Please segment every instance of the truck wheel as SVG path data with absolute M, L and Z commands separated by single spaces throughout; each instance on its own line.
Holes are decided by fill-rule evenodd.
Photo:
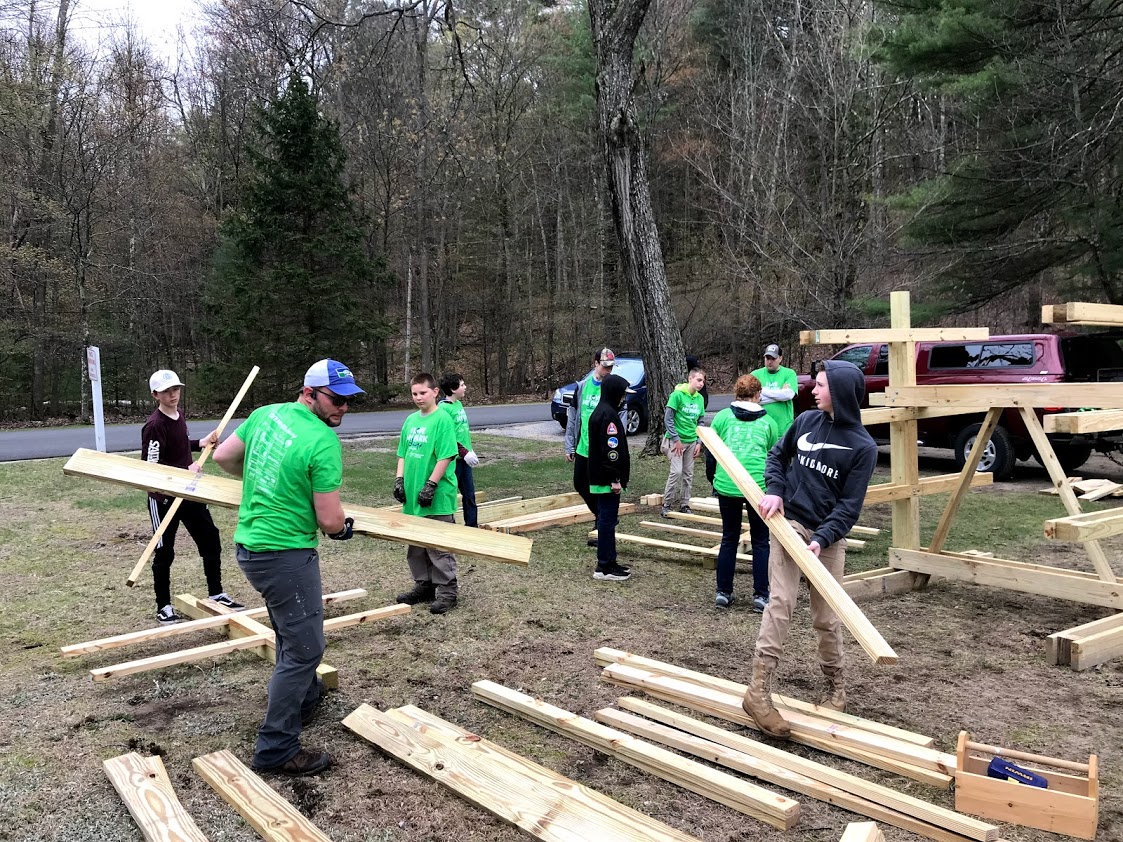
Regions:
M 627 435 L 634 435 L 640 433 L 645 432 L 647 426 L 645 414 L 640 406 L 635 404 L 629 404 L 625 410 L 625 418 L 626 422 L 625 427 Z
M 1087 461 L 1092 452 L 1092 446 L 1088 444 L 1054 444 L 1054 451 L 1066 475 L 1070 475 Z M 1035 452 L 1035 459 L 1044 466 L 1043 459 Z
M 977 470 L 981 472 L 992 472 L 996 480 L 1008 478 L 1012 474 L 1016 462 L 1013 444 L 1007 431 L 999 425 L 994 431 L 982 455 Z M 982 424 L 975 423 L 966 427 L 956 436 L 954 444 L 955 462 L 957 469 L 962 469 L 966 462 Z

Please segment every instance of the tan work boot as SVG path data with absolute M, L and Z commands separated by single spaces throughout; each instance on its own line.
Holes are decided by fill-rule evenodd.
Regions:
M 826 692 L 818 706 L 841 712 L 845 710 L 847 698 L 844 679 L 844 671 L 840 668 L 829 673 L 825 668 L 823 671 L 828 683 Z
M 771 698 L 772 676 L 776 666 L 760 657 L 754 657 L 752 679 L 742 701 L 742 707 L 764 733 L 777 738 L 786 739 L 790 738 L 790 727 L 773 705 Z

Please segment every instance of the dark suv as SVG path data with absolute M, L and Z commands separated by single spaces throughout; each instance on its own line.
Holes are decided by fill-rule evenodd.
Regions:
M 645 432 L 648 425 L 647 408 L 647 393 L 643 360 L 638 355 L 616 354 L 613 372 L 626 378 L 635 393 L 627 395 L 626 410 L 626 431 L 628 435 Z M 565 429 L 567 421 L 567 411 L 572 402 L 578 382 L 574 382 L 556 389 L 551 400 L 551 416 Z
M 1085 335 L 1024 334 L 991 337 L 987 340 L 917 343 L 917 385 L 982 385 L 993 383 L 1106 382 L 1123 380 L 1123 332 L 1111 332 Z M 997 479 L 1011 475 L 1016 461 L 1037 455 L 1018 410 L 1009 407 L 1003 415 L 980 462 L 979 471 L 992 471 Z M 984 415 L 972 414 L 918 420 L 918 435 L 923 445 L 954 449 L 956 467 L 963 467 Z M 1087 435 L 1050 434 L 1050 440 L 1063 467 L 1069 473 L 1083 464 L 1093 451 L 1108 452 L 1123 450 L 1123 431 Z M 888 383 L 888 344 L 866 343 L 846 347 L 832 358 L 852 362 L 865 372 L 867 393 L 884 391 Z M 800 376 L 796 407 L 797 413 L 814 407 L 809 376 Z M 888 425 L 876 425 L 869 428 L 874 438 L 888 438 Z M 1038 411 L 1039 415 L 1073 410 L 1077 408 L 1053 407 Z

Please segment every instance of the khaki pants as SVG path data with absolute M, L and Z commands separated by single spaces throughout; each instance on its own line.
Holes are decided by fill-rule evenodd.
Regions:
M 449 595 L 453 597 L 458 597 L 457 562 L 455 555 L 444 550 L 410 545 L 407 549 L 407 561 L 412 578 L 419 583 L 429 582 L 434 585 L 437 596 Z M 428 515 L 427 518 L 444 522 L 453 523 L 455 518 L 451 515 Z
M 802 571 L 773 534 L 770 545 L 769 574 L 770 598 L 763 617 L 757 641 L 756 656 L 771 660 L 774 668 L 779 661 L 788 635 L 794 609 L 797 599 Z M 822 596 L 812 587 L 810 591 L 810 604 L 814 629 L 818 635 L 818 655 L 821 667 L 826 674 L 833 674 L 844 666 L 841 629 L 841 621 Z M 842 539 L 821 552 L 819 562 L 840 582 L 844 571 L 846 541 Z M 794 520 L 787 521 L 805 542 L 810 541 L 811 531 Z
M 694 470 L 693 451 L 696 443 L 685 444 L 682 455 L 675 455 L 671 450 L 671 440 L 664 437 L 661 443 L 661 451 L 670 461 L 670 469 L 664 492 L 663 507 L 676 510 L 683 506 L 688 505 L 692 492 L 692 485 Z

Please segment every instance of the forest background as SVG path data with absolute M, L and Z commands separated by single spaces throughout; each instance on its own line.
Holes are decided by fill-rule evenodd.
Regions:
M 309 361 L 328 355 L 344 359 L 378 400 L 401 394 L 408 371 L 458 369 L 480 396 L 542 395 L 585 372 L 594 347 L 642 348 L 614 228 L 597 114 L 596 54 L 587 4 L 539 0 L 354 2 L 350 0 L 204 0 L 194 36 L 170 59 L 126 26 L 93 45 L 71 32 L 75 0 L 0 0 L 0 188 L 7 238 L 0 256 L 0 421 L 23 422 L 88 414 L 84 347 L 100 346 L 106 402 L 124 412 L 147 403 L 147 373 L 172 366 L 187 380 L 193 412 L 224 408 L 253 363 L 264 367 L 244 408 L 292 395 Z M 888 290 L 911 290 L 914 323 L 987 325 L 996 330 L 1037 331 L 1042 301 L 1123 299 L 1123 0 L 903 0 L 899 2 L 767 0 L 591 0 L 605 17 L 640 14 L 632 90 L 671 300 L 685 349 L 726 375 L 759 365 L 762 345 L 778 340 L 800 368 L 799 329 L 885 324 Z

